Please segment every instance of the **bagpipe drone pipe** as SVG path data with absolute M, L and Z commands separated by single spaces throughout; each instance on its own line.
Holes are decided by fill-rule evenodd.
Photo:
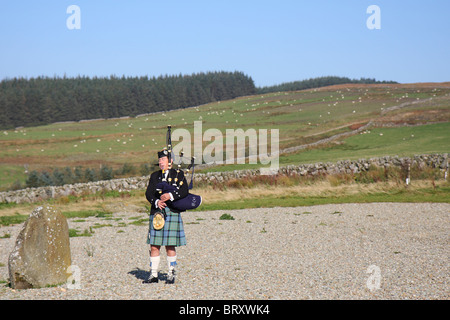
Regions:
M 187 196 L 177 200 L 171 202 L 171 207 L 179 211 L 183 211 L 195 209 L 201 205 L 202 201 L 202 197 L 194 194 L 188 193 Z M 176 178 L 169 182 L 164 180 L 157 184 L 156 188 L 160 194 L 169 193 L 176 191 L 183 182 L 178 180 L 178 174 L 181 169 L 181 165 L 183 157 L 183 152 L 180 152 L 178 165 L 176 170 L 177 174 Z M 169 124 L 166 137 L 169 165 L 169 170 L 174 170 L 172 167 L 172 162 L 171 160 L 175 161 L 173 152 L 172 148 L 171 135 L 171 127 Z M 189 165 L 187 168 L 186 173 L 191 174 L 191 178 L 190 182 L 188 186 L 188 190 L 192 190 L 193 186 L 195 167 L 195 157 L 192 157 Z

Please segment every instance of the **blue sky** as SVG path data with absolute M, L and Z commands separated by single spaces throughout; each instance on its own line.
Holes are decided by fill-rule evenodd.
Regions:
M 33 1 L 16 0 L 0 2 L 0 79 L 17 77 L 58 76 L 152 76 L 194 73 L 212 71 L 241 71 L 252 77 L 258 87 L 328 75 L 344 76 L 352 78 L 368 77 L 380 80 L 394 80 L 402 83 L 450 81 L 450 0 L 417 1 L 413 0 L 317 0 L 313 1 L 289 0 L 268 1 L 264 0 L 217 1 L 213 0 L 170 1 L 136 0 L 47 0 Z M 365 21 L 371 16 L 366 11 L 370 5 L 377 5 L 381 11 L 381 30 L 369 30 Z M 71 4 L 80 7 L 81 30 L 69 30 L 65 24 L 70 15 L 66 11 Z

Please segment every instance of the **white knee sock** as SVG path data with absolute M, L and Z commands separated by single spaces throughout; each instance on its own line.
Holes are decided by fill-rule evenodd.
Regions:
M 173 271 L 176 264 L 177 264 L 176 261 L 176 257 L 178 256 L 174 255 L 176 256 L 167 256 L 168 268 L 169 271 L 167 272 L 170 274 L 172 274 Z
M 152 276 L 157 277 L 158 275 L 158 271 L 160 260 L 160 256 L 156 256 L 154 257 L 150 257 L 150 267 L 152 275 Z

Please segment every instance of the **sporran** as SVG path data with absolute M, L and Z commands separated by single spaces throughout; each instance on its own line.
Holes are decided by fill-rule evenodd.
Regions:
M 153 221 L 152 221 L 154 229 L 156 230 L 160 230 L 164 227 L 165 223 L 165 216 L 162 212 L 158 212 L 154 214 Z

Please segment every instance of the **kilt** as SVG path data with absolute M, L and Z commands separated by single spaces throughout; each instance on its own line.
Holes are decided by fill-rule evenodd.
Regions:
M 182 246 L 186 245 L 186 240 L 182 218 L 180 213 L 176 213 L 171 211 L 167 206 L 165 209 L 166 216 L 165 223 L 164 227 L 160 230 L 155 230 L 152 222 L 154 215 L 150 215 L 149 230 L 147 240 L 147 244 L 153 245 L 164 246 Z

